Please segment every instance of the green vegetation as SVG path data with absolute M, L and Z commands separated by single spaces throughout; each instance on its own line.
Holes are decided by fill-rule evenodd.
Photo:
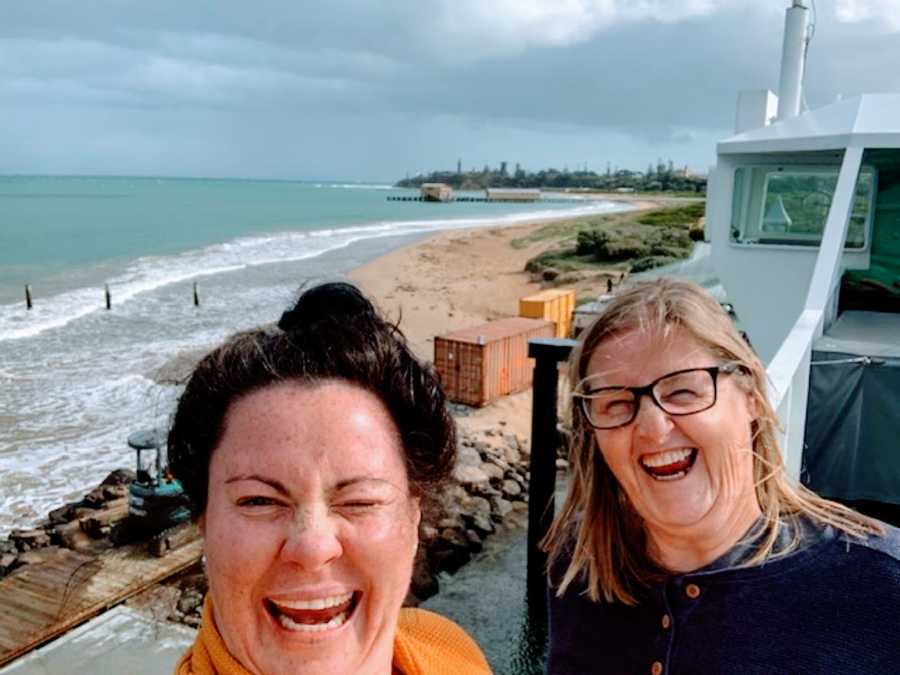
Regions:
M 547 224 L 526 237 L 513 240 L 512 245 L 520 248 L 539 241 L 554 242 L 553 247 L 528 261 L 525 269 L 550 280 L 565 273 L 599 269 L 637 272 L 663 265 L 688 257 L 693 247 L 693 241 L 702 239 L 703 231 L 700 223 L 704 213 L 704 203 L 694 203 L 686 205 L 633 213 L 608 214 Z
M 396 187 L 418 187 L 424 183 L 444 183 L 461 190 L 477 190 L 492 187 L 523 188 L 547 188 L 591 192 L 606 192 L 624 189 L 638 193 L 690 196 L 706 193 L 706 177 L 693 175 L 686 168 L 676 169 L 670 159 L 668 164 L 649 165 L 645 172 L 608 168 L 604 174 L 585 169 L 575 171 L 551 169 L 529 172 L 516 165 L 514 171 L 508 171 L 506 162 L 502 162 L 499 168 L 484 166 L 482 170 L 462 171 L 461 166 L 455 171 L 436 171 L 407 178 L 396 183 Z

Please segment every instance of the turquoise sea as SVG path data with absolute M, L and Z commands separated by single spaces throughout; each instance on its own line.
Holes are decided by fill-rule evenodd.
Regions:
M 614 209 L 612 203 L 596 202 L 517 204 L 392 202 L 387 195 L 413 193 L 382 185 L 207 179 L 0 176 L 0 533 L 31 523 L 99 480 L 111 469 L 134 464 L 124 439 L 134 429 L 167 424 L 178 390 L 156 383 L 151 375 L 179 352 L 212 346 L 232 332 L 276 319 L 303 282 L 337 277 L 372 258 L 430 232 Z M 25 311 L 24 284 L 31 285 L 35 308 Z M 104 284 L 110 287 L 112 311 L 104 309 Z M 197 282 L 201 305 L 193 307 L 192 286 Z

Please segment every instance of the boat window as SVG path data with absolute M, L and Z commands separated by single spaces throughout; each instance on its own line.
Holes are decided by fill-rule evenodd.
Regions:
M 816 246 L 820 243 L 837 182 L 839 166 L 817 167 L 758 166 L 737 168 L 735 174 L 731 229 L 731 241 L 744 244 L 766 244 Z M 861 249 L 865 247 L 871 219 L 876 174 L 872 167 L 862 167 L 858 178 L 846 245 L 846 249 Z

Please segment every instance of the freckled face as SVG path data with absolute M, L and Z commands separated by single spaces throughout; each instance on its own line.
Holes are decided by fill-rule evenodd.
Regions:
M 724 527 L 736 517 L 759 512 L 754 488 L 751 425 L 753 407 L 750 397 L 738 381 L 740 374 L 719 374 L 717 403 L 710 409 L 687 416 L 670 416 L 646 397 L 642 398 L 637 418 L 627 426 L 606 430 L 595 430 L 595 437 L 604 459 L 652 536 L 657 533 L 699 540 Z M 721 360 L 679 327 L 665 340 L 656 331 L 631 330 L 612 336 L 601 343 L 589 358 L 587 372 L 596 378 L 592 386 L 643 386 L 669 373 L 683 369 L 709 367 L 720 364 Z M 648 472 L 644 465 L 674 461 L 689 454 L 696 457 L 684 476 L 679 471 L 672 480 L 661 480 Z
M 315 385 L 277 384 L 241 398 L 228 409 L 223 438 L 211 457 L 207 508 L 202 520 L 210 588 L 217 626 L 231 654 L 249 670 L 267 675 L 313 673 L 348 674 L 390 671 L 396 621 L 410 581 L 420 515 L 418 502 L 409 492 L 402 447 L 396 427 L 378 397 L 357 386 L 336 380 Z

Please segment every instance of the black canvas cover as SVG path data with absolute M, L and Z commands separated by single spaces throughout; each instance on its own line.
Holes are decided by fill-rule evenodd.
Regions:
M 852 353 L 829 351 L 813 351 L 802 471 L 801 478 L 808 487 L 823 496 L 844 501 L 869 500 L 900 505 L 900 369 L 900 357 L 884 355 L 870 357 Z

